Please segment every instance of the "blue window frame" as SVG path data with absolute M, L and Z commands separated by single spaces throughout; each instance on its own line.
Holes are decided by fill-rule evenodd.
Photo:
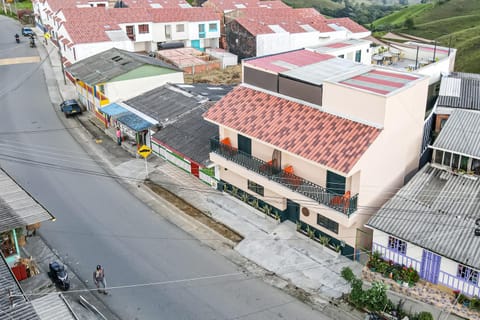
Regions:
M 393 250 L 394 251 L 402 254 L 406 254 L 407 243 L 406 242 L 391 236 L 389 236 L 388 241 L 388 248 Z
M 215 32 L 219 29 L 217 29 L 217 24 L 215 23 L 210 23 L 209 26 L 209 32 Z
M 458 267 L 457 273 L 457 277 L 469 283 L 471 283 L 477 285 L 478 283 L 478 271 L 476 271 L 466 266 L 459 264 Z
M 199 38 L 205 38 L 205 24 L 199 24 Z

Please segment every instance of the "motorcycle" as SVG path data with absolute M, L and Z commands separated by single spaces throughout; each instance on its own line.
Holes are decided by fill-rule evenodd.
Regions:
M 70 280 L 68 276 L 68 274 L 64 265 L 59 264 L 57 261 L 52 261 L 54 262 L 49 263 L 49 275 L 52 279 L 61 289 L 67 291 L 70 287 Z
M 36 47 L 35 40 L 35 39 L 32 35 L 30 38 L 30 47 L 32 48 Z
M 17 35 L 16 33 L 15 38 L 17 44 L 20 43 L 20 39 L 18 33 Z

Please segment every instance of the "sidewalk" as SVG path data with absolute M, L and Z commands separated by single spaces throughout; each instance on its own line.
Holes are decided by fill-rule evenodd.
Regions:
M 343 267 L 350 267 L 357 276 L 361 277 L 363 266 L 344 257 L 296 232 L 296 225 L 288 221 L 279 223 L 240 201 L 206 185 L 198 179 L 154 155 L 148 158 L 149 180 L 178 196 L 208 215 L 239 233 L 244 239 L 237 244 L 215 235 L 192 218 L 181 214 L 167 216 L 171 221 L 206 243 L 213 246 L 228 258 L 250 271 L 263 275 L 264 280 L 303 299 L 334 319 L 365 319 L 363 314 L 344 304 L 338 302 L 337 298 L 348 292 L 350 287 L 340 276 L 340 272 Z M 159 197 L 138 181 L 145 178 L 144 160 L 131 157 L 99 128 L 94 125 L 96 120 L 87 112 L 76 118 L 88 132 L 75 137 L 80 143 L 84 143 L 90 154 L 94 154 L 108 171 L 123 179 L 122 183 L 132 190 L 139 197 L 155 201 Z M 52 96 L 52 103 L 57 105 L 63 100 L 77 97 L 74 86 L 70 83 L 64 84 L 59 58 L 57 52 L 52 52 L 49 57 L 52 69 L 58 84 L 58 96 Z M 442 311 L 439 307 L 422 303 L 390 291 L 389 296 L 392 300 L 401 298 L 407 301 L 406 305 L 417 311 L 430 311 L 435 317 Z M 43 59 L 46 54 L 44 45 L 38 44 Z M 52 49 L 54 44 L 48 43 L 47 50 Z M 233 247 L 234 251 L 230 252 L 226 247 Z M 452 315 L 447 319 L 456 319 Z

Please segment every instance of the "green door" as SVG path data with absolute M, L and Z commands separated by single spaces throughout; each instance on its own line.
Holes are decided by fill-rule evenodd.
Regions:
M 342 195 L 345 193 L 345 188 L 346 178 L 342 176 L 329 171 L 327 171 L 327 187 L 328 191 L 335 194 Z
M 299 204 L 289 199 L 287 199 L 287 219 L 295 223 L 298 221 L 299 221 L 299 216 L 300 208 Z
M 249 155 L 251 155 L 251 139 L 246 137 L 239 134 L 238 134 L 237 140 L 238 138 L 238 150 Z

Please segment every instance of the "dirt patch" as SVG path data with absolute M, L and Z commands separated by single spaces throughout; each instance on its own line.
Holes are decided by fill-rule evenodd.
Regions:
M 243 238 L 240 234 L 229 228 L 222 223 L 215 220 L 183 199 L 174 194 L 168 190 L 150 181 L 145 181 L 145 185 L 158 195 L 179 209 L 186 214 L 194 218 L 198 221 L 205 225 L 219 234 L 235 243 L 239 243 Z
M 184 77 L 185 83 L 201 83 L 218 84 L 235 85 L 241 83 L 241 64 L 234 66 L 229 66 L 224 69 L 211 70 L 193 75 L 189 74 L 185 74 Z

